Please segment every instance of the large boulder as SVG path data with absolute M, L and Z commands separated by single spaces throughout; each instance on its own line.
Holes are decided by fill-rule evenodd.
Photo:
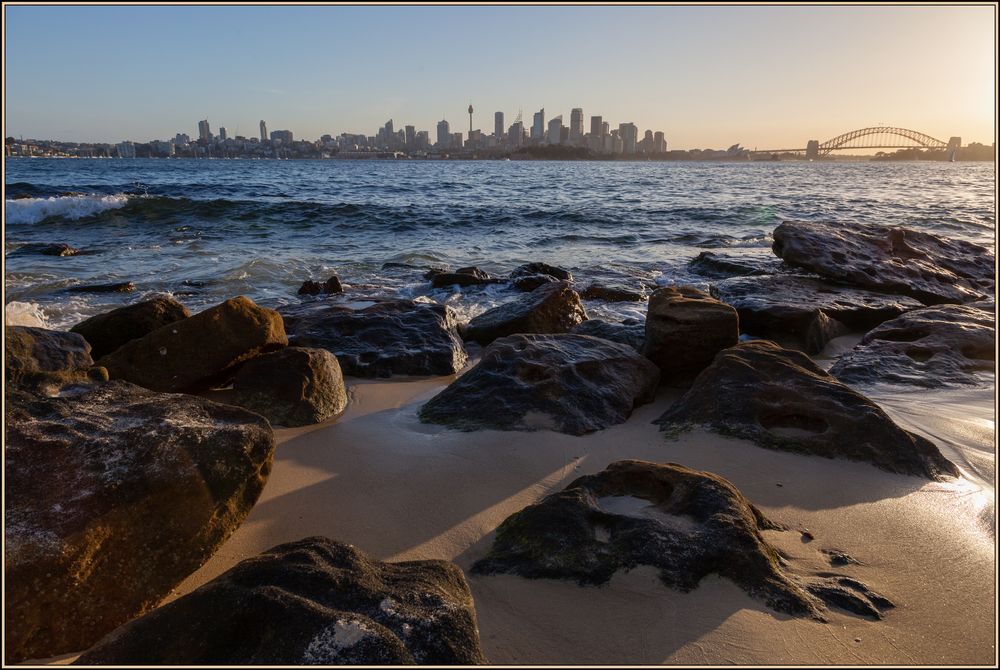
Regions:
M 652 400 L 659 378 L 657 368 L 629 346 L 582 335 L 561 334 L 557 335 L 514 335 L 497 340 L 484 350 L 481 362 L 420 408 L 420 420 L 467 431 L 484 429 L 525 430 L 549 429 L 575 435 L 585 434 L 624 422 L 636 406 Z
M 242 562 L 200 588 L 122 627 L 79 658 L 77 664 L 114 665 L 230 665 L 459 664 L 469 665 L 486 663 L 480 645 L 473 599 L 462 571 L 452 563 L 435 559 L 385 564 L 354 547 L 319 536 L 277 546 Z
M 819 353 L 830 339 L 851 332 L 864 332 L 889 319 L 895 318 L 907 310 L 919 308 L 923 305 L 914 298 L 881 294 L 850 287 L 834 285 L 817 278 L 787 274 L 733 278 L 713 283 L 710 287 L 711 295 L 734 307 L 738 313 L 741 331 L 751 335 L 766 338 L 811 354 Z
M 248 361 L 237 372 L 233 382 L 234 403 L 264 416 L 273 424 L 291 427 L 318 423 L 342 412 L 347 403 L 347 395 L 340 366 L 335 356 L 325 349 L 288 347 Z
M 699 424 L 720 433 L 750 440 L 763 447 L 829 458 L 840 458 L 866 462 L 886 471 L 938 480 L 958 475 L 958 470 L 929 440 L 901 429 L 873 402 L 823 371 L 803 353 L 783 349 L 773 342 L 759 340 L 742 343 L 719 353 L 711 365 L 696 378 L 693 385 L 658 421 L 664 430 L 681 431 Z
M 469 358 L 457 333 L 458 324 L 453 310 L 446 305 L 400 300 L 374 298 L 365 301 L 365 306 L 357 309 L 348 304 L 315 303 L 281 308 L 292 346 L 323 348 L 336 355 L 344 375 L 370 378 L 397 375 L 449 375 L 458 372 Z
M 597 319 L 588 319 L 572 329 L 571 333 L 596 337 L 628 345 L 637 351 L 642 352 L 645 335 L 645 321 L 637 319 L 630 318 L 618 323 L 613 323 Z
M 180 392 L 205 388 L 228 381 L 240 363 L 288 344 L 281 315 L 272 310 L 259 307 L 249 299 L 239 296 L 188 318 L 161 327 L 140 338 L 129 341 L 115 351 L 100 358 L 98 364 L 107 368 L 111 379 L 125 380 L 156 391 Z
M 123 381 L 68 388 L 60 397 L 47 398 L 18 389 L 8 389 L 6 408 L 5 511 L 6 659 L 13 662 L 85 649 L 116 627 L 154 607 L 171 589 L 203 564 L 244 519 L 261 492 L 271 467 L 274 442 L 272 430 L 264 418 L 244 410 L 188 395 L 155 393 Z
M 565 280 L 543 284 L 526 295 L 492 309 L 472 319 L 467 326 L 465 337 L 485 345 L 496 339 L 507 335 L 532 333 L 545 334 L 565 333 L 586 319 L 587 315 L 578 295 Z
M 643 353 L 659 367 L 664 377 L 689 376 L 695 374 L 708 365 L 719 351 L 736 344 L 739 339 L 739 320 L 735 309 L 690 286 L 658 288 L 650 297 L 645 325 L 645 335 Z
M 835 280 L 879 291 L 912 296 L 925 304 L 962 303 L 977 300 L 994 293 L 995 279 L 995 257 L 987 248 L 970 242 L 942 238 L 932 234 L 898 227 L 861 225 L 850 223 L 784 222 L 773 233 L 773 252 L 790 264 L 808 269 Z
M 95 368 L 90 352 L 91 348 L 81 335 L 69 332 L 26 326 L 7 326 L 5 330 L 5 372 L 7 384 L 33 389 L 46 394 L 54 393 L 57 388 L 68 383 L 107 380 L 107 372 L 101 368 Z
M 915 310 L 883 324 L 868 333 L 853 350 L 843 355 L 829 372 L 845 383 L 870 385 L 880 382 L 928 387 L 983 383 L 976 373 L 993 371 L 995 366 L 996 344 L 994 315 L 972 306 L 946 305 Z
M 91 355 L 97 359 L 116 350 L 129 341 L 140 338 L 164 326 L 191 317 L 190 312 L 179 301 L 167 296 L 157 297 L 96 315 L 85 320 L 72 327 L 69 332 L 81 334 L 92 347 Z
M 656 567 L 664 585 L 683 591 L 693 590 L 709 573 L 726 577 L 777 611 L 825 621 L 825 601 L 877 619 L 892 604 L 857 581 L 851 590 L 831 588 L 831 573 L 818 573 L 803 579 L 786 573 L 791 561 L 779 557 L 779 552 L 762 537 L 761 530 L 783 530 L 782 526 L 769 520 L 726 479 L 675 464 L 657 464 L 639 461 L 617 461 L 599 473 L 578 478 L 563 489 L 509 517 L 498 527 L 494 543 L 487 556 L 472 565 L 474 574 L 512 573 L 528 578 L 572 579 L 583 585 L 605 584 L 615 572 L 645 565 Z

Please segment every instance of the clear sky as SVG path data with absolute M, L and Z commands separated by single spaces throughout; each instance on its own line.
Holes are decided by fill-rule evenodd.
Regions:
M 110 142 L 172 138 L 179 131 L 196 137 L 198 120 L 208 118 L 214 134 L 221 124 L 232 134 L 256 135 L 262 118 L 270 130 L 288 129 L 304 140 L 344 132 L 372 134 L 390 117 L 398 130 L 409 123 L 434 135 L 437 121 L 447 118 L 455 130 L 468 131 L 467 105 L 475 105 L 475 126 L 492 133 L 494 111 L 504 110 L 508 126 L 521 109 L 527 126 L 533 113 L 544 106 L 547 120 L 581 106 L 588 131 L 590 115 L 602 115 L 612 126 L 633 121 L 640 129 L 664 130 L 670 148 L 723 147 L 737 142 L 752 148 L 799 148 L 809 139 L 826 140 L 845 131 L 881 123 L 914 129 L 947 141 L 949 136 L 988 143 L 995 141 L 996 60 L 995 9 L 991 6 L 696 7 L 534 6 L 466 7 L 214 6 L 5 6 L 5 134 L 28 138 Z

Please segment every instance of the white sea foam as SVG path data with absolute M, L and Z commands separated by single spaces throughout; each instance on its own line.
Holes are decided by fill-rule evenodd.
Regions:
M 5 216 L 7 224 L 33 224 L 52 216 L 58 216 L 72 220 L 94 215 L 104 211 L 121 208 L 127 204 L 129 196 L 121 194 L 104 196 L 94 195 L 65 196 L 45 198 L 28 198 L 5 201 Z
M 39 306 L 33 303 L 25 302 L 13 301 L 5 305 L 5 322 L 7 326 L 26 326 L 47 328 L 47 318 Z

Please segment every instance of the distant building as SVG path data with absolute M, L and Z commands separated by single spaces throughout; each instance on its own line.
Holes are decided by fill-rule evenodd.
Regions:
M 442 149 L 450 147 L 452 140 L 452 136 L 450 132 L 450 125 L 448 121 L 442 120 L 437 125 L 437 146 Z
M 510 146 L 518 147 L 522 145 L 523 137 L 524 133 L 523 122 L 518 121 L 510 126 L 508 132 L 507 141 Z
M 561 139 L 563 124 L 561 115 L 551 120 L 548 125 L 547 141 L 549 145 L 561 144 Z
M 584 116 L 582 108 L 573 108 L 571 111 L 571 116 L 568 139 L 570 143 L 577 146 L 582 143 L 584 135 Z
M 212 138 L 212 134 L 210 128 L 208 120 L 203 120 L 198 122 L 199 141 L 200 140 L 207 142 L 211 142 Z
M 498 142 L 502 142 L 504 135 L 504 113 L 501 111 L 496 111 L 494 117 L 494 134 Z
M 457 132 L 452 134 L 452 140 L 451 147 L 458 149 L 462 148 L 463 144 L 463 132 Z
M 416 149 L 426 151 L 430 146 L 429 135 L 429 131 L 420 131 L 416 133 L 415 146 Z
M 190 138 L 187 134 L 177 133 L 174 141 L 176 146 L 185 147 L 190 143 Z
M 270 132 L 270 138 L 272 142 L 277 141 L 286 144 L 291 144 L 293 141 L 293 135 L 292 131 L 286 130 L 278 130 Z
M 622 144 L 622 149 L 621 153 L 628 155 L 635 154 L 637 150 L 638 132 L 638 128 L 632 123 L 624 123 L 619 125 L 619 134 Z
M 411 125 L 407 125 L 404 129 L 404 144 L 407 148 L 411 149 L 415 147 L 416 138 L 416 134 L 415 127 Z
M 220 126 L 219 131 L 219 139 L 223 141 L 227 140 L 227 129 L 224 127 Z
M 116 155 L 120 158 L 136 158 L 136 152 L 135 145 L 130 141 L 126 141 L 116 145 Z
M 667 153 L 667 145 L 663 131 L 659 131 L 654 134 L 654 146 L 653 153 Z
M 602 116 L 591 116 L 591 130 L 590 132 L 593 137 L 602 137 L 605 132 L 605 123 L 604 125 Z
M 265 121 L 261 120 L 259 124 L 260 128 L 260 142 L 262 143 L 266 142 L 268 138 L 267 127 Z
M 533 123 L 531 131 L 531 139 L 537 142 L 541 142 L 544 140 L 545 132 L 545 118 L 544 107 L 540 111 L 535 113 L 533 117 Z

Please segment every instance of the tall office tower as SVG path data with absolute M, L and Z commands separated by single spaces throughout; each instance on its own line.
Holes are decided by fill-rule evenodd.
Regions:
M 654 149 L 653 145 L 654 141 L 653 132 L 647 129 L 644 134 L 644 139 L 640 142 L 641 148 L 641 153 L 653 153 Z
M 666 153 L 667 150 L 667 146 L 664 134 L 662 131 L 657 131 L 654 136 L 654 146 L 653 153 Z
M 545 130 L 545 119 L 544 107 L 540 111 L 535 113 L 533 117 L 533 123 L 531 131 L 531 139 L 540 143 L 544 138 Z
M 203 120 L 198 122 L 199 139 L 208 142 L 210 142 L 212 138 L 208 120 Z
M 261 143 L 265 143 L 268 138 L 267 127 L 265 121 L 261 119 L 260 124 L 260 139 Z
M 382 141 L 389 149 L 394 148 L 395 140 L 395 134 L 393 120 L 389 119 L 382 129 Z
M 494 134 L 498 143 L 502 143 L 504 136 L 504 113 L 501 111 L 497 111 L 494 116 L 495 124 L 495 130 Z
M 429 136 L 429 131 L 419 131 L 416 135 L 416 148 L 420 150 L 425 150 L 430 147 Z
M 469 132 L 471 133 L 473 129 L 473 112 L 474 110 L 471 102 L 468 108 L 469 120 Z
M 457 149 L 461 149 L 463 145 L 463 133 L 457 132 L 452 134 L 452 148 Z
M 602 129 L 601 131 L 602 137 L 607 137 L 610 133 L 610 126 L 608 122 L 603 122 L 602 125 Z
M 227 129 L 224 127 L 220 126 L 219 131 L 219 139 L 223 141 L 227 140 Z
M 508 132 L 508 145 L 515 147 L 521 146 L 523 134 L 523 123 L 520 120 L 511 126 Z
M 584 132 L 584 116 L 582 108 L 573 108 L 571 111 L 571 118 L 569 132 L 569 140 L 571 144 L 578 145 L 582 143 Z
M 638 130 L 634 123 L 624 123 L 619 125 L 619 134 L 622 144 L 622 153 L 627 154 L 635 154 L 637 149 Z
M 561 139 L 563 124 L 561 115 L 551 120 L 548 125 L 548 130 L 547 141 L 549 145 L 561 144 Z
M 411 125 L 407 125 L 404 129 L 405 133 L 405 137 L 404 142 L 405 146 L 410 149 L 414 148 L 416 135 L 415 127 Z
M 603 116 L 591 116 L 591 127 L 590 134 L 594 137 L 603 137 Z
M 450 125 L 446 120 L 442 120 L 437 125 L 437 146 L 440 148 L 447 148 L 451 145 L 452 137 L 450 130 Z

